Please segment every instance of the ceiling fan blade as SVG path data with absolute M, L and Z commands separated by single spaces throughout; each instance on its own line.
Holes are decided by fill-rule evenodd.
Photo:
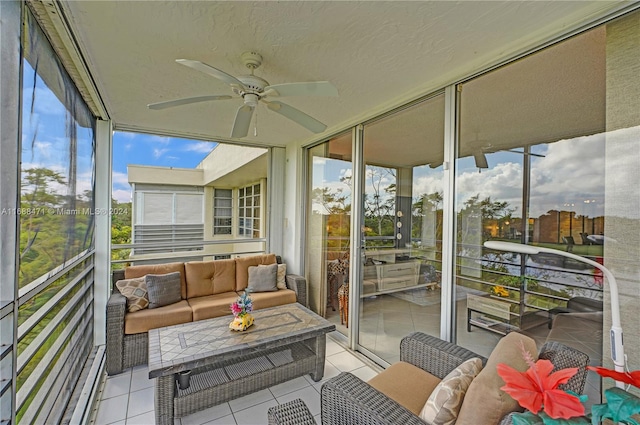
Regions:
M 237 111 L 231 134 L 231 137 L 236 138 L 242 138 L 247 136 L 254 108 L 247 105 L 242 105 Z
M 316 82 L 307 82 L 287 83 L 268 86 L 264 89 L 266 94 L 273 96 L 320 96 L 333 97 L 338 96 L 338 91 L 332 84 L 326 81 L 318 81 Z
M 221 80 L 232 86 L 239 86 L 237 87 L 245 88 L 242 82 L 230 75 L 218 69 L 211 66 L 198 61 L 191 60 L 185 59 L 176 59 L 176 62 L 196 70 L 212 76 Z
M 314 133 L 320 133 L 324 131 L 327 126 L 314 118 L 297 109 L 283 103 L 275 101 L 270 102 L 266 102 L 269 109 L 280 114 L 306 128 Z
M 149 109 L 158 110 L 189 104 L 207 101 L 218 100 L 223 100 L 232 99 L 232 96 L 224 95 L 210 95 L 208 96 L 202 96 L 185 98 L 168 101 L 149 104 L 147 106 Z

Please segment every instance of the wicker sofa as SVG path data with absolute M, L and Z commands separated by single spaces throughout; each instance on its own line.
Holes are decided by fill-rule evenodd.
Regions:
M 268 254 L 227 260 L 130 266 L 123 270 L 115 270 L 112 275 L 113 290 L 106 307 L 106 370 L 109 375 L 119 374 L 125 369 L 148 362 L 148 330 L 156 328 L 231 314 L 229 306 L 248 285 L 248 271 L 250 266 L 267 265 L 281 262 L 279 257 L 273 254 Z M 151 274 L 164 274 L 180 271 L 181 283 L 181 300 L 173 304 L 151 309 L 129 312 L 127 308 L 127 298 L 121 294 L 115 285 L 118 280 L 136 278 Z M 296 302 L 306 306 L 307 302 L 306 280 L 301 276 L 289 274 L 285 277 L 287 289 L 280 289 L 274 292 L 251 293 L 254 309 L 258 309 Z
M 420 396 L 420 385 L 414 385 L 415 379 L 409 374 L 396 374 L 393 370 L 394 366 L 404 362 L 417 367 L 441 379 L 465 361 L 474 357 L 480 358 L 485 365 L 485 369 L 495 369 L 493 362 L 466 349 L 456 345 L 422 333 L 415 332 L 402 339 L 400 347 L 400 362 L 391 366 L 368 383 L 347 372 L 343 372 L 326 382 L 321 388 L 321 409 L 322 425 L 340 425 L 344 424 L 357 425 L 385 424 L 422 425 L 426 424 L 416 413 L 387 394 L 395 392 L 392 396 L 398 398 L 398 390 L 408 397 Z M 539 357 L 550 360 L 557 370 L 568 367 L 579 367 L 579 372 L 562 388 L 582 394 L 586 380 L 586 366 L 589 360 L 585 354 L 556 342 L 547 342 L 541 349 Z M 469 413 L 466 420 L 458 417 L 458 424 L 506 425 L 512 423 L 510 413 L 497 416 L 494 421 L 489 421 L 485 418 L 475 418 L 474 414 L 493 409 L 488 401 L 495 397 L 504 401 L 511 398 L 500 390 L 481 392 L 482 399 L 474 399 L 464 398 L 461 411 L 466 408 Z M 297 401 L 268 409 L 269 425 L 284 424 L 307 423 L 310 414 L 304 403 Z M 386 385 L 385 392 L 380 391 L 380 381 L 386 381 L 391 385 Z M 384 373 L 388 376 L 379 379 Z

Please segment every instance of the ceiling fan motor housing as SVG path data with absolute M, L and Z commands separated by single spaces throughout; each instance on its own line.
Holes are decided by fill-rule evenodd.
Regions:
M 240 82 L 242 82 L 246 89 L 247 90 L 240 90 L 239 93 L 243 98 L 245 104 L 254 108 L 256 107 L 260 99 L 260 95 L 269 84 L 267 81 L 261 78 L 254 75 L 244 75 L 237 77 Z
M 244 104 L 253 108 L 254 108 L 258 105 L 259 97 L 257 94 L 249 93 L 245 93 L 243 96 Z

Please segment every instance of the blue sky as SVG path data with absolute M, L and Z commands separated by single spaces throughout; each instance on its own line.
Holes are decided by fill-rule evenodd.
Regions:
M 206 157 L 218 143 L 206 142 L 138 133 L 122 132 L 115 132 L 113 136 L 113 197 L 120 202 L 129 202 L 131 197 L 131 189 L 127 179 L 127 165 L 143 165 L 182 168 L 194 168 Z

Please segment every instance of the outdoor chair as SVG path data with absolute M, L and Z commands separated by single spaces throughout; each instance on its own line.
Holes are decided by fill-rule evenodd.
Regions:
M 573 236 L 566 236 L 562 238 L 564 243 L 568 246 L 566 246 L 566 251 L 568 252 L 572 252 L 575 244 L 575 240 L 574 240 Z
M 415 332 L 403 338 L 400 344 L 400 360 L 366 383 L 350 373 L 344 372 L 324 383 L 321 390 L 321 416 L 323 425 L 369 425 L 373 424 L 390 425 L 426 425 L 416 412 L 416 406 L 425 402 L 430 393 L 424 394 L 426 388 L 441 380 L 465 361 L 475 357 L 479 358 L 489 372 L 485 377 L 494 373 L 497 359 L 520 357 L 520 341 L 535 349 L 535 342 L 529 338 L 513 332 L 501 340 L 488 360 L 478 354 L 459 346 L 419 332 Z M 473 423 L 487 425 L 512 425 L 511 413 L 518 410 L 517 403 L 500 391 L 499 387 L 504 384 L 501 379 L 492 377 L 492 383 L 498 387 L 486 391 L 483 386 L 472 397 L 469 390 L 463 401 L 461 410 L 468 409 L 467 420 L 458 417 L 458 422 L 468 424 L 470 414 Z M 539 358 L 550 360 L 554 365 L 554 370 L 570 367 L 579 367 L 578 373 L 560 388 L 581 394 L 584 388 L 589 360 L 586 354 L 556 342 L 547 342 L 540 351 Z M 308 423 L 301 420 L 314 419 L 302 401 L 296 403 L 273 407 L 268 412 L 270 424 Z M 416 382 L 416 375 L 422 375 L 414 366 L 431 375 L 432 382 L 425 385 Z M 479 418 L 474 422 L 476 415 L 490 411 L 494 419 Z M 508 404 L 496 409 L 492 405 L 496 399 Z M 289 422 L 288 418 L 295 417 L 299 422 Z M 520 363 L 519 368 L 526 367 L 526 363 Z M 519 358 L 516 363 L 525 361 Z M 414 400 L 420 396 L 423 400 Z M 405 398 L 414 398 L 411 402 Z

